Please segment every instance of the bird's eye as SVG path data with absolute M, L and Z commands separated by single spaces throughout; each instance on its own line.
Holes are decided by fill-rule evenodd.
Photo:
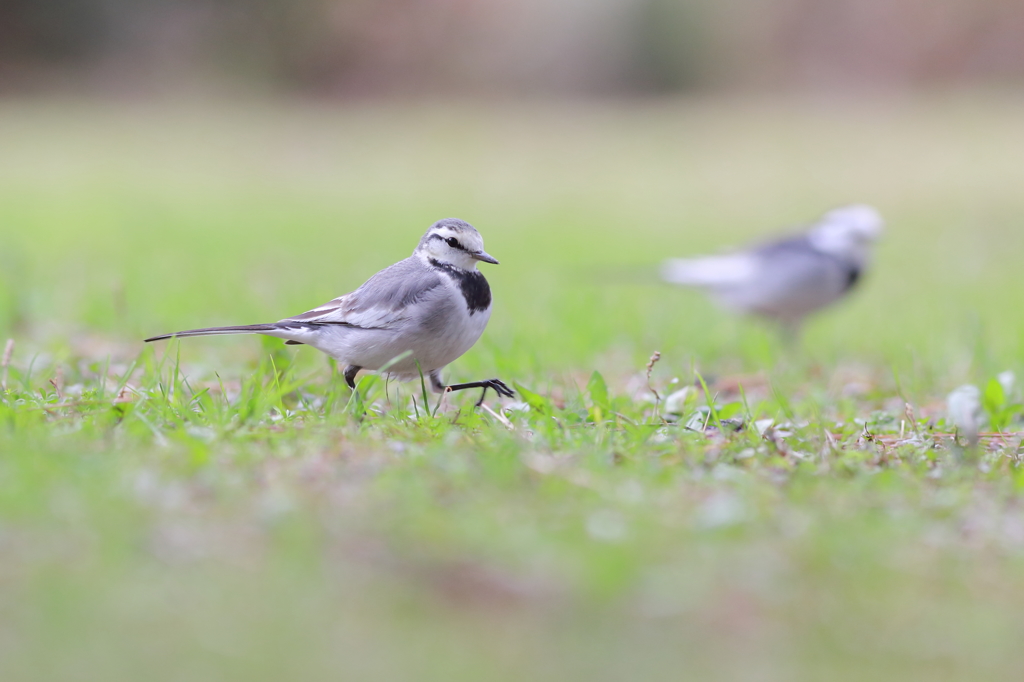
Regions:
M 461 248 L 458 240 L 454 237 L 450 237 L 445 240 L 448 245 L 453 248 Z

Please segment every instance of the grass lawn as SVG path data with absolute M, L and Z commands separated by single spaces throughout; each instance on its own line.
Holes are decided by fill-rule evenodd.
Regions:
M 0 100 L 0 343 L 14 339 L 0 394 L 0 678 L 7 680 L 779 680 L 1017 680 L 1024 660 L 1024 471 L 1018 467 L 1024 418 L 1020 388 L 995 379 L 1008 370 L 1024 378 L 1024 123 L 1024 99 L 988 92 L 867 101 L 717 99 L 611 103 L 229 104 Z M 448 369 L 452 383 L 498 376 L 519 390 L 519 399 L 472 410 L 475 392 L 424 402 L 420 386 L 363 377 L 357 399 L 322 354 L 261 337 L 216 337 L 144 346 L 144 336 L 198 326 L 271 321 L 315 307 L 409 254 L 430 223 L 450 215 L 475 224 L 501 266 L 483 266 L 496 298 L 490 326 L 476 347 Z M 720 312 L 697 293 L 658 285 L 652 273 L 661 258 L 721 250 L 812 219 L 827 208 L 850 202 L 873 203 L 890 221 L 872 270 L 852 298 L 810 323 L 799 348 L 783 348 L 770 328 Z M 1004 432 L 973 451 L 953 443 L 944 396 L 966 382 L 985 390 L 987 430 Z

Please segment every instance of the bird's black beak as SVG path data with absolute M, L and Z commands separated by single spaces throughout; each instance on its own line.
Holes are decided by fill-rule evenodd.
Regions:
M 500 262 L 494 258 L 482 250 L 471 254 L 474 259 L 484 262 L 497 265 Z

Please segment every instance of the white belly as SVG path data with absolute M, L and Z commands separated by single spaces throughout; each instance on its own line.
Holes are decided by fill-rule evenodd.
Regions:
M 445 325 L 433 324 L 429 321 L 412 321 L 401 329 L 385 330 L 332 327 L 323 329 L 322 333 L 306 342 L 333 357 L 345 366 L 352 365 L 371 370 L 378 370 L 387 365 L 391 374 L 417 376 L 420 370 L 425 374 L 448 365 L 469 350 L 482 335 L 490 316 L 490 308 L 470 315 L 463 305 L 445 316 Z M 402 354 L 409 354 L 404 358 L 388 365 Z

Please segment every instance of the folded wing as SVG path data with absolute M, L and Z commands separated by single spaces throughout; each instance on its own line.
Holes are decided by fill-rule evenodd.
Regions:
M 406 259 L 377 273 L 355 291 L 332 300 L 318 307 L 299 315 L 281 320 L 278 325 L 297 325 L 316 326 L 337 325 L 368 329 L 388 329 L 400 325 L 413 315 L 415 304 L 431 296 L 442 283 L 439 275 L 412 259 Z

